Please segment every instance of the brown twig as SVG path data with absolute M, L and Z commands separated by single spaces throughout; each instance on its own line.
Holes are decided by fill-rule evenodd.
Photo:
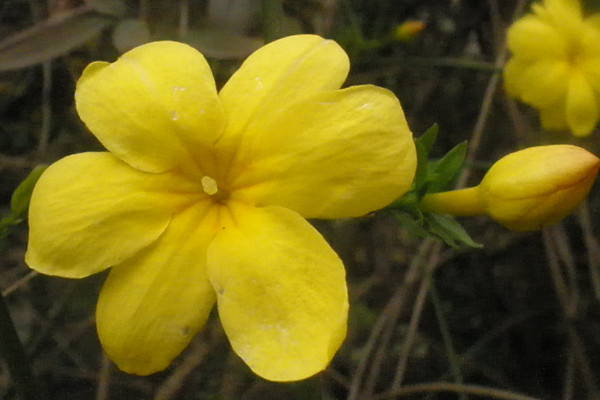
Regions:
M 384 308 L 373 327 L 363 351 L 363 356 L 353 374 L 347 399 L 350 400 L 355 400 L 360 398 L 360 389 L 363 383 L 363 379 L 369 365 L 369 361 L 383 332 L 389 324 L 394 325 L 408 297 L 412 290 L 421 279 L 422 275 L 422 267 L 421 263 L 426 254 L 430 251 L 435 242 L 431 239 L 425 239 L 421 244 L 416 254 L 413 258 L 401 284 L 396 290 Z
M 557 297 L 563 313 L 565 328 L 569 345 L 575 358 L 576 364 L 585 384 L 590 399 L 596 399 L 600 398 L 600 390 L 596 382 L 589 358 L 586 353 L 584 344 L 573 323 L 576 316 L 576 310 L 575 298 L 569 290 L 569 286 L 566 284 L 564 276 L 560 269 L 559 258 L 554 250 L 556 245 L 552 231 L 557 228 L 550 227 L 543 230 L 543 238 L 547 261 Z
M 38 275 L 37 271 L 30 271 L 30 272 L 12 284 L 2 291 L 1 296 L 6 297 L 20 288 L 30 281 L 32 279 Z
M 593 289 L 596 300 L 600 301 L 600 246 L 593 232 L 590 213 L 588 203 L 584 202 L 579 208 L 577 214 L 578 221 L 582 231 L 584 243 L 586 247 L 586 253 L 588 260 L 588 266 Z
M 41 98 L 42 103 L 41 108 L 42 119 L 41 124 L 39 140 L 37 150 L 37 156 L 40 160 L 47 151 L 50 136 L 51 122 L 52 117 L 51 104 L 52 76 L 52 61 L 47 61 L 42 64 L 43 80 Z
M 9 156 L 0 154 L 0 170 L 4 168 L 10 167 L 15 168 L 32 168 L 39 164 L 27 157 L 13 156 Z
M 96 400 L 108 400 L 110 391 L 110 382 L 111 362 L 106 354 L 107 353 L 102 352 L 101 357 L 101 362 L 100 369 L 98 375 L 98 384 L 96 392 Z
M 154 396 L 154 400 L 166 400 L 173 399 L 182 386 L 185 380 L 190 374 L 204 359 L 209 350 L 209 346 L 205 341 L 196 339 L 193 343 L 189 351 L 179 365 L 163 383 L 159 387 L 156 391 Z
M 407 386 L 400 389 L 394 390 L 367 398 L 370 400 L 381 400 L 401 397 L 419 393 L 444 392 L 452 392 L 462 394 L 469 394 L 488 397 L 493 399 L 514 400 L 539 400 L 539 399 L 510 391 L 469 384 L 460 384 L 445 382 L 433 382 Z
M 431 277 L 432 271 L 439 263 L 441 247 L 441 243 L 436 243 L 432 251 L 428 264 L 429 269 L 426 277 L 422 279 L 416 299 L 412 311 L 408 329 L 401 346 L 400 357 L 397 364 L 394 380 L 390 390 L 395 390 L 401 387 L 409 357 L 413 346 L 424 306 L 431 286 Z
M 571 348 L 569 351 L 567 358 L 567 361 L 565 369 L 565 377 L 564 382 L 563 395 L 562 400 L 571 400 L 575 397 L 573 397 L 575 381 L 575 357 Z
M 580 292 L 574 256 L 569 243 L 569 238 L 563 224 L 558 224 L 550 231 L 554 237 L 554 244 L 556 249 L 556 253 L 564 266 L 565 274 L 567 278 L 570 297 L 570 304 L 569 315 L 575 316 L 577 311 L 580 296 Z
M 178 34 L 180 38 L 187 36 L 189 29 L 189 0 L 180 0 L 179 5 L 179 11 L 180 9 L 179 17 L 179 21 Z
M 556 251 L 556 245 L 553 233 L 554 227 L 544 228 L 542 232 L 544 245 L 546 252 L 547 263 L 550 273 L 560 305 L 566 317 L 571 320 L 575 315 L 575 311 L 573 307 L 573 301 L 568 286 L 565 281 L 563 273 L 561 269 L 558 255 Z
M 495 72 L 489 81 L 484 94 L 480 111 L 476 120 L 471 137 L 469 142 L 467 154 L 465 160 L 467 162 L 473 162 L 480 144 L 487 121 L 490 114 L 493 99 L 497 89 L 501 74 Z M 508 50 L 505 41 L 497 41 L 501 42 L 494 64 L 497 69 L 501 69 L 504 65 L 508 54 Z M 456 188 L 463 188 L 467 183 L 471 174 L 470 169 L 464 169 L 457 181 Z M 518 15 L 523 11 L 525 0 L 519 0 L 515 8 L 514 15 Z M 494 19 L 494 14 L 491 18 Z

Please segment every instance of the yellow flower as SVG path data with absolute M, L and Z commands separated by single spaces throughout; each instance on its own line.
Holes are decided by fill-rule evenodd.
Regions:
M 509 29 L 507 35 L 508 46 L 513 56 L 507 63 L 504 70 L 505 88 L 510 95 L 540 110 L 541 123 L 546 130 L 562 130 L 569 129 L 575 136 L 585 136 L 590 134 L 600 120 L 600 13 L 584 18 L 579 0 L 545 0 L 532 6 L 533 12 L 516 21 Z
M 512 153 L 502 158 L 492 166 L 478 186 L 454 191 L 431 194 L 424 197 L 421 203 L 421 210 L 465 216 L 486 214 L 508 228 L 517 231 L 529 231 L 539 229 L 546 225 L 555 223 L 572 212 L 586 197 L 596 177 L 600 164 L 600 160 L 596 156 L 581 148 L 569 145 L 551 145 L 534 147 Z
M 30 209 L 30 235 L 26 261 L 32 268 L 45 274 L 79 278 L 113 267 L 101 291 L 96 313 L 98 335 L 107 354 L 122 370 L 142 375 L 165 369 L 204 324 L 215 302 L 225 331 L 235 352 L 259 375 L 270 380 L 285 381 L 303 379 L 325 368 L 345 337 L 348 304 L 343 264 L 323 238 L 304 218 L 356 217 L 385 206 L 410 188 L 417 156 L 399 100 L 388 90 L 368 85 L 340 89 L 349 69 L 348 57 L 335 42 L 311 35 L 298 35 L 273 42 L 252 54 L 218 94 L 205 58 L 190 46 L 174 42 L 155 42 L 133 49 L 114 63 L 96 62 L 88 65 L 76 87 L 76 108 L 82 120 L 109 151 L 71 155 L 50 166 L 35 186 Z

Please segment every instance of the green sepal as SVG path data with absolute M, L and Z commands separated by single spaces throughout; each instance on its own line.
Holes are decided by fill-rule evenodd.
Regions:
M 429 154 L 434 146 L 438 131 L 438 125 L 434 124 L 418 138 L 414 140 L 415 144 L 417 159 L 417 165 L 412 185 L 409 191 L 402 197 L 393 202 L 388 208 L 399 209 L 410 212 L 414 212 L 418 207 L 419 202 L 428 193 L 432 193 L 441 191 L 449 186 L 457 177 L 460 172 L 462 166 L 466 155 L 467 146 L 466 142 L 460 143 L 453 148 L 441 159 L 434 161 L 429 161 Z
M 34 187 L 42 173 L 46 170 L 47 166 L 45 165 L 38 165 L 30 173 L 18 186 L 14 191 L 11 197 L 11 211 L 14 217 L 20 219 L 24 218 L 26 216 L 28 209 L 30 200 Z
M 439 127 L 435 123 L 415 141 L 417 157 L 417 165 L 415 175 L 411 189 L 400 198 L 395 201 L 389 206 L 399 223 L 405 227 L 409 233 L 417 237 L 424 237 L 433 236 L 443 241 L 448 245 L 454 248 L 459 248 L 465 246 L 475 248 L 482 248 L 481 244 L 475 242 L 458 222 L 450 216 L 431 213 L 423 213 L 419 208 L 420 200 L 428 193 L 433 193 L 445 190 L 453 183 L 458 176 L 463 165 L 467 149 L 467 142 L 458 144 L 439 160 L 429 162 L 429 155 L 436 141 Z
M 415 143 L 419 143 L 423 148 L 427 157 L 429 155 L 437 139 L 439 128 L 435 122 L 431 127 L 426 130 L 419 138 L 415 139 Z
M 453 248 L 458 249 L 462 247 L 479 248 L 484 247 L 473 240 L 462 226 L 452 216 L 429 213 L 422 213 L 417 210 L 417 212 L 397 211 L 393 213 L 398 222 L 403 226 L 410 235 L 420 238 L 430 237 L 434 237 L 442 241 Z
M 425 184 L 426 188 L 426 193 L 434 193 L 442 191 L 446 189 L 452 184 L 459 174 L 465 159 L 467 148 L 467 142 L 465 141 L 457 145 L 453 148 L 441 159 L 428 163 L 428 169 L 427 180 Z
M 467 246 L 473 248 L 482 248 L 483 245 L 474 241 L 460 223 L 459 223 L 451 216 L 431 213 L 426 215 L 426 222 L 428 226 L 428 231 L 436 236 L 450 246 L 454 248 L 459 248 L 462 246 Z
M 413 186 L 412 190 L 417 193 L 421 193 L 427 178 L 429 166 L 428 167 L 429 162 L 428 158 L 437 137 L 438 129 L 437 124 L 433 124 L 425 133 L 415 140 L 415 144 L 417 157 L 417 166 L 413 182 Z
M 424 238 L 432 235 L 430 233 L 424 226 L 424 221 L 421 213 L 420 218 L 414 214 L 398 211 L 400 212 L 394 212 L 394 216 L 397 220 L 407 231 L 411 235 L 420 238 Z

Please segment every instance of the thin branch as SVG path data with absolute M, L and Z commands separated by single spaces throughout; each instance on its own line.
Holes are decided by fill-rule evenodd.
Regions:
M 13 383 L 15 389 L 19 396 L 23 400 L 39 400 L 41 396 L 37 389 L 35 379 L 31 371 L 28 358 L 25 354 L 23 346 L 18 336 L 8 309 L 2 296 L 0 296 L 0 354 L 5 362 Z
M 414 286 L 421 280 L 422 274 L 422 268 L 421 261 L 430 250 L 435 242 L 433 239 L 425 239 L 421 244 L 416 254 L 413 258 L 401 284 L 387 303 L 373 327 L 363 350 L 363 356 L 359 362 L 357 367 L 353 374 L 348 395 L 347 400 L 356 400 L 360 398 L 360 390 L 364 376 L 367 370 L 371 356 L 382 333 L 389 324 L 395 325 L 397 318 Z
M 107 353 L 102 352 L 100 370 L 98 374 L 98 384 L 96 392 L 96 400 L 108 400 L 110 391 L 110 378 L 111 362 L 106 354 Z
M 461 368 L 461 361 L 455 350 L 449 328 L 444 313 L 442 302 L 437 293 L 433 276 L 429 276 L 424 281 L 429 281 L 429 294 L 432 302 L 445 348 L 450 365 L 450 369 L 455 383 L 464 383 L 464 379 Z
M 15 282 L 2 291 L 1 296 L 6 297 L 20 288 L 30 281 L 32 279 L 38 275 L 38 271 L 30 271 L 28 274 L 19 279 Z
M 189 29 L 189 0 L 180 0 L 179 26 L 178 31 L 179 37 L 181 38 L 185 37 L 188 33 Z
M 578 220 L 583 234 L 583 238 L 586 248 L 586 252 L 588 260 L 588 266 L 593 289 L 596 300 L 600 301 L 600 247 L 593 231 L 588 203 L 584 202 L 579 208 L 577 214 Z
M 481 108 L 474 126 L 472 135 L 469 141 L 468 150 L 465 162 L 473 162 L 480 144 L 487 121 L 490 114 L 494 96 L 496 92 L 501 74 L 496 72 L 491 78 L 486 88 L 482 102 Z M 502 69 L 508 55 L 508 50 L 505 42 L 499 46 L 499 50 L 494 65 L 498 69 Z M 469 169 L 465 169 L 457 181 L 457 188 L 463 188 L 467 183 L 471 173 Z M 520 0 L 515 8 L 514 15 L 521 14 L 525 2 L 524 0 Z
M 430 278 L 425 278 L 421 280 L 421 284 L 412 311 L 408 329 L 401 346 L 400 357 L 397 364 L 394 380 L 391 387 L 392 390 L 399 389 L 402 383 L 408 362 L 415 339 L 417 336 L 417 331 L 426 299 L 430 288 Z M 437 250 L 439 251 L 440 246 L 438 243 Z
M 573 400 L 573 396 L 575 383 L 575 357 L 571 348 L 570 350 L 568 354 L 567 361 L 565 368 L 565 377 L 564 382 L 563 395 L 562 400 Z
M 554 242 L 551 230 L 557 228 L 546 228 L 542 231 L 543 235 L 543 240 L 549 267 L 556 294 L 560 304 L 565 322 L 565 327 L 569 344 L 573 352 L 579 372 L 581 373 L 587 391 L 591 398 L 600 398 L 600 389 L 597 384 L 593 371 L 582 340 L 573 323 L 573 319 L 576 315 L 576 310 L 573 305 L 573 297 L 569 291 L 563 275 L 560 270 L 560 266 L 558 257 L 554 250 L 556 246 Z
M 181 388 L 185 380 L 196 367 L 204 360 L 209 348 L 208 344 L 204 341 L 200 340 L 196 340 L 182 362 L 164 382 L 160 386 L 157 390 L 154 396 L 154 400 L 166 400 L 173 399 Z
M 265 42 L 270 42 L 280 37 L 281 25 L 280 27 L 283 11 L 283 0 L 261 0 L 262 16 L 262 31 Z
M 52 61 L 47 61 L 42 64 L 43 78 L 43 82 L 41 98 L 42 103 L 41 108 L 42 119 L 41 124 L 40 135 L 37 150 L 37 157 L 41 159 L 47 150 L 50 136 L 52 114 L 51 111 L 51 104 L 52 74 Z
M 498 389 L 477 385 L 449 383 L 450 382 L 433 382 L 407 386 L 400 389 L 394 390 L 368 398 L 371 400 L 380 400 L 396 398 L 419 393 L 446 392 L 452 392 L 462 394 L 469 394 L 487 397 L 492 399 L 513 400 L 541 400 L 536 398 L 510 391 Z

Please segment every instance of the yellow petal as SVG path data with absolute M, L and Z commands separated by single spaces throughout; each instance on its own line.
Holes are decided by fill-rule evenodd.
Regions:
M 566 94 L 569 81 L 570 66 L 564 61 L 554 60 L 542 60 L 531 65 L 523 71 L 523 75 L 521 79 L 520 97 L 522 101 L 537 108 L 542 108 L 550 106 L 563 98 Z
M 511 153 L 501 158 L 489 169 L 481 183 L 494 196 L 509 199 L 529 198 L 543 196 L 554 192 L 559 188 L 572 185 L 580 181 L 582 176 L 588 176 L 590 171 L 596 171 L 598 161 L 596 157 L 582 148 L 570 145 L 549 145 L 532 147 Z
M 598 100 L 590 84 L 582 73 L 575 72 L 570 75 L 566 106 L 566 116 L 567 122 L 572 133 L 576 136 L 588 136 L 597 124 L 599 119 Z
M 573 20 L 582 19 L 583 15 L 580 0 L 544 0 L 544 5 L 546 12 L 550 14 L 556 21 L 560 21 L 566 19 L 571 19 Z
M 543 6 L 535 3 L 532 7 L 536 14 L 546 22 L 551 24 L 559 30 L 563 36 L 569 40 L 576 41 L 581 36 L 583 25 L 583 15 L 581 7 L 580 0 L 545 0 Z
M 585 77 L 596 93 L 600 93 L 600 57 L 594 57 L 586 59 L 579 64 L 579 69 Z
M 188 169 L 192 168 L 194 158 L 200 162 L 206 157 L 206 146 L 212 144 L 221 133 L 224 123 L 224 115 L 217 95 L 214 81 L 210 69 L 203 56 L 194 49 L 184 44 L 173 42 L 154 42 L 136 48 L 126 53 L 113 63 L 98 62 L 90 64 L 85 70 L 77 85 L 76 96 L 76 107 L 81 118 L 92 132 L 109 151 L 136 168 L 152 172 L 162 172 L 178 166 Z
M 321 93 L 274 114 L 266 115 L 249 126 L 247 135 L 238 153 L 236 168 L 241 171 L 232 184 L 235 198 L 260 205 L 277 205 L 292 209 L 305 217 L 314 218 L 335 218 L 360 216 L 384 206 L 403 194 L 412 184 L 416 162 L 414 143 L 399 102 L 391 92 L 374 86 L 357 86 L 341 90 Z
M 510 50 L 514 56 L 524 60 L 555 59 L 567 58 L 567 43 L 565 39 L 555 27 L 536 16 L 532 15 L 528 15 L 516 21 L 507 31 L 507 43 Z
M 579 0 L 544 0 L 544 4 L 547 9 L 558 17 L 563 17 L 567 15 L 571 17 L 582 17 L 582 12 L 581 5 Z
M 576 60 L 580 62 L 582 58 L 584 60 L 588 58 L 600 57 L 600 32 L 594 24 L 594 19 L 588 19 L 585 24 L 582 30 L 580 38 L 581 43 L 577 55 L 580 60 Z M 596 18 L 600 19 L 600 17 Z
M 552 131 L 553 130 L 559 131 L 560 130 L 569 130 L 568 124 L 566 118 L 566 109 L 565 100 L 562 100 L 548 107 L 540 109 L 540 116 L 541 124 L 544 129 Z
M 504 83 L 504 87 L 507 93 L 512 97 L 520 99 L 522 88 L 526 84 L 523 80 L 523 73 L 531 64 L 531 62 L 518 59 L 513 56 L 505 65 L 503 71 Z
M 158 174 L 144 173 L 132 168 L 109 153 L 84 153 L 67 157 L 50 166 L 41 177 L 34 188 L 29 211 L 29 241 L 26 260 L 30 267 L 42 273 L 74 278 L 82 277 L 98 272 L 130 257 L 157 239 L 167 226 L 174 211 L 195 199 L 195 184 L 170 173 Z
M 294 102 L 299 101 L 321 91 L 339 89 L 346 78 L 349 68 L 348 56 L 338 44 L 315 35 L 295 35 L 272 42 L 253 53 L 232 76 L 219 93 L 228 118 L 226 131 L 220 141 L 222 164 L 228 165 L 230 155 L 225 154 L 226 149 L 234 147 L 250 121 L 262 118 L 267 114 L 276 112 Z
M 200 204 L 176 215 L 160 239 L 134 257 L 113 268 L 101 291 L 96 311 L 97 329 L 103 348 L 116 365 L 125 372 L 146 375 L 165 369 L 173 359 L 182 351 L 205 322 L 215 301 L 215 294 L 206 276 L 206 249 L 214 233 L 216 214 L 207 212 L 207 206 Z
M 344 268 L 341 261 L 316 230 L 296 213 L 279 207 L 255 208 L 232 204 L 229 218 L 222 218 L 222 229 L 208 249 L 208 276 L 216 291 L 220 319 L 234 350 L 255 373 L 268 380 L 287 381 L 303 379 L 325 369 L 345 337 L 348 305 Z
M 593 182 L 592 179 L 587 187 L 587 190 L 582 190 L 578 187 L 566 187 L 555 192 L 552 196 L 548 196 L 537 198 L 526 198 L 503 202 L 499 201 L 487 211 L 491 217 L 499 223 L 512 230 L 517 231 L 533 231 L 558 222 L 572 212 L 576 207 L 580 205 L 587 195 L 589 188 Z

